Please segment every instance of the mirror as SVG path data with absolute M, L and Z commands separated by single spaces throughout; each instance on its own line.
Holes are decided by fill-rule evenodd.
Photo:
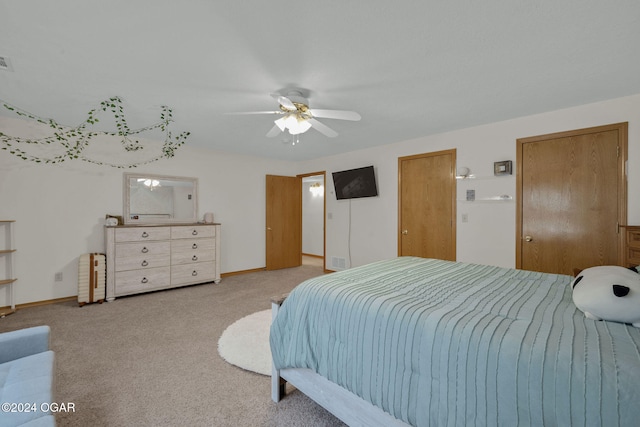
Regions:
M 153 224 L 176 223 L 196 223 L 198 216 L 198 178 L 176 177 L 159 175 L 124 173 L 123 201 L 124 211 L 123 219 L 125 224 Z

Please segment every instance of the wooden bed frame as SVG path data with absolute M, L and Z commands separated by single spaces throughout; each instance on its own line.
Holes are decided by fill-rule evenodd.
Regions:
M 398 427 L 408 427 L 409 425 L 347 390 L 321 376 L 310 369 L 298 368 L 277 369 L 272 364 L 271 389 L 272 400 L 277 403 L 284 397 L 287 382 L 330 412 L 349 426 Z M 288 294 L 278 297 L 271 298 L 272 308 L 272 319 L 274 319 Z

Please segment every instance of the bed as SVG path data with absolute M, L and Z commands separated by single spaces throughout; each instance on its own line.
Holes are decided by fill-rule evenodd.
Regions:
M 307 280 L 296 287 L 281 305 L 275 303 L 270 339 L 273 360 L 272 395 L 275 402 L 281 398 L 285 379 L 350 425 L 399 425 L 422 426 L 461 425 L 557 425 L 638 425 L 640 411 L 640 329 L 627 325 L 586 319 L 572 302 L 569 276 L 412 257 L 399 257 Z

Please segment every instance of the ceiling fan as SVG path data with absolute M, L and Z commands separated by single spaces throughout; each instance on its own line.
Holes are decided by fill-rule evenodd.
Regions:
M 282 116 L 275 120 L 273 128 L 265 135 L 268 137 L 274 137 L 285 131 L 294 136 L 301 134 L 313 128 L 327 137 L 336 137 L 338 133 L 316 119 L 320 118 L 359 121 L 362 117 L 354 111 L 315 109 L 310 109 L 308 99 L 304 97 L 300 91 L 294 90 L 290 90 L 286 96 L 276 93 L 270 95 L 279 102 L 279 110 L 271 111 L 262 111 L 238 113 L 228 113 L 232 114 L 250 115 L 255 114 L 273 114 Z

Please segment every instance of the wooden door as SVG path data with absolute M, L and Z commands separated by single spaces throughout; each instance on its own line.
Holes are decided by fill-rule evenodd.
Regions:
M 300 177 L 294 177 L 266 175 L 266 270 L 272 270 L 300 266 L 302 262 L 302 186 Z
M 398 252 L 399 256 L 415 256 L 455 261 L 456 257 L 456 230 L 455 226 L 456 208 L 455 166 L 456 156 L 455 149 L 399 158 L 399 207 Z
M 627 123 L 613 125 L 520 139 L 517 146 L 518 169 L 517 180 L 518 205 L 516 263 L 518 268 L 537 271 L 572 275 L 575 268 L 582 269 L 597 265 L 622 265 L 624 235 L 618 228 L 626 223 L 626 183 L 625 168 L 627 141 Z

